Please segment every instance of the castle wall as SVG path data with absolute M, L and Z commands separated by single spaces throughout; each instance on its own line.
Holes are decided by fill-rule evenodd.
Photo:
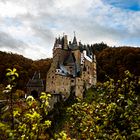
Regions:
M 82 78 L 81 77 L 79 78 L 80 77 L 76 78 L 76 86 L 75 93 L 76 97 L 83 98 L 84 86 L 84 82 Z
M 82 71 L 82 78 L 85 84 L 87 89 L 89 88 L 96 83 L 95 80 L 94 76 L 95 74 L 95 68 L 94 70 L 95 66 L 95 63 L 91 63 L 91 62 L 85 59 L 84 61 L 84 65 L 86 69 L 84 70 L 86 71 Z
M 81 60 L 81 54 L 80 50 L 76 50 L 71 52 L 75 54 L 74 55 L 76 59 L 76 63 L 79 64 L 80 64 Z
M 55 70 L 51 71 L 51 68 L 50 70 L 47 77 L 46 91 L 49 92 L 53 93 L 51 94 L 56 93 L 62 93 L 65 97 L 69 96 L 70 92 L 71 81 L 70 77 L 63 76 L 55 73 Z

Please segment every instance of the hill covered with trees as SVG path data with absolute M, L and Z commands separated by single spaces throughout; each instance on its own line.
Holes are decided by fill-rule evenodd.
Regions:
M 102 42 L 102 43 L 87 46 L 91 49 L 90 50 L 96 54 L 97 62 L 97 80 L 100 82 L 106 81 L 108 77 L 110 77 L 114 79 L 114 80 L 121 79 L 123 75 L 125 70 L 129 70 L 129 71 L 137 76 L 139 76 L 140 66 L 140 48 L 128 47 L 110 47 Z M 45 82 L 47 71 L 49 70 L 52 60 L 53 59 L 47 59 L 49 58 L 34 61 L 17 54 L 8 53 L 4 52 L 0 52 L 0 61 L 1 59 L 0 66 L 0 83 L 5 83 L 6 81 L 5 77 L 6 69 L 9 68 L 16 68 L 20 76 L 17 87 L 19 89 L 24 89 L 30 77 L 31 79 L 35 71 L 40 71 L 41 75 L 41 77 Z
M 11 53 L 1 52 L 0 50 L 0 61 L 1 59 L 0 66 L 0 84 L 6 84 L 7 79 L 6 81 L 5 75 L 7 71 L 5 70 L 8 68 L 16 68 L 20 76 L 18 79 L 17 84 L 17 88 L 20 89 L 24 89 L 29 79 L 32 78 L 33 75 L 35 71 L 40 71 L 41 75 L 41 77 L 45 82 L 46 74 L 50 66 L 52 60 L 47 58 L 48 59 L 43 59 L 34 61 L 30 59 L 26 58 L 21 55 Z
M 114 79 L 114 80 L 121 79 L 124 74 L 124 71 L 127 70 L 128 70 L 136 76 L 140 76 L 139 72 L 140 70 L 140 48 L 128 47 L 107 47 L 107 48 L 102 50 L 102 51 L 96 53 L 97 55 L 97 73 L 98 81 L 105 81 L 107 76 L 108 76 Z

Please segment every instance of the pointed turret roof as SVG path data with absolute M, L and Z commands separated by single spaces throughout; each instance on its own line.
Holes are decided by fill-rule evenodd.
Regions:
M 40 72 L 35 72 L 32 78 L 32 80 L 39 79 L 40 79 Z
M 73 50 L 75 50 L 79 49 L 79 48 L 76 37 L 75 33 L 74 32 L 74 36 L 72 44 L 69 44 L 69 48 Z
M 40 72 L 35 72 L 32 78 L 32 79 L 29 80 L 27 84 L 27 87 L 43 87 L 44 85 L 43 86 L 43 81 L 44 80 L 40 79 Z
M 71 43 L 77 45 L 77 41 L 76 36 L 74 36 L 73 41 L 73 43 Z

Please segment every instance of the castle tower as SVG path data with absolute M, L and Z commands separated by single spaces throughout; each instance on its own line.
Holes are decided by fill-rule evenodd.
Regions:
M 68 48 L 68 44 L 67 35 L 64 35 L 62 39 L 63 39 L 63 49 L 67 50 Z
M 73 53 L 76 60 L 75 64 L 76 62 L 76 65 L 77 72 L 80 72 L 81 62 L 81 54 L 77 41 L 75 34 L 73 40 L 72 45 L 73 45 L 72 49 L 72 53 Z
M 61 53 L 63 45 L 62 47 L 62 45 L 63 41 L 62 43 L 62 39 L 59 38 L 61 37 L 55 39 L 55 41 L 53 51 L 53 59 L 54 57 L 53 61 L 55 61 L 51 64 L 55 64 L 52 66 L 57 66 L 60 60 Z

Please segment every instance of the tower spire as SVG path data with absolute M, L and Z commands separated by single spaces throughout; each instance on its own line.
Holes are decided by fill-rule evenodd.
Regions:
M 74 37 L 76 37 L 76 32 L 74 30 L 73 34 L 74 32 Z
M 77 42 L 75 30 L 74 33 L 73 44 L 77 45 Z

